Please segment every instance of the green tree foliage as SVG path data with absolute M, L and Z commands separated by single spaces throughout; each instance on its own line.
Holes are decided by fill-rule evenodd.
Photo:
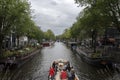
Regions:
M 18 27 L 19 29 L 17 30 L 21 29 L 21 26 L 25 25 L 23 24 L 25 21 L 27 17 L 28 19 L 30 12 L 30 10 L 29 5 L 27 1 L 28 0 L 0 0 L 0 45 L 1 43 L 0 50 L 1 50 L 3 44 L 2 44 L 5 37 L 5 36 L 9 35 L 12 31 L 15 31 Z
M 81 30 L 79 26 L 80 26 L 80 22 L 75 22 L 77 23 L 74 23 L 70 29 L 72 30 L 70 30 L 71 34 L 72 39 L 73 38 L 77 38 Z
M 55 36 L 53 32 L 49 29 L 44 33 L 45 35 L 45 39 L 50 40 L 54 40 L 55 38 Z
M 32 18 L 31 15 L 30 5 L 28 1 L 29 0 L 0 0 L 0 52 L 2 53 L 1 49 L 2 51 L 3 41 L 4 41 L 6 36 L 10 36 L 11 32 L 14 32 L 15 34 L 18 38 L 23 35 L 27 35 L 29 38 L 33 38 L 38 40 L 40 41 L 43 36 L 44 36 L 42 31 L 36 26 L 34 22 L 31 18 Z
M 61 37 L 60 38 L 66 39 L 70 39 L 71 37 L 71 33 L 70 29 L 65 29 L 63 34 L 59 36 Z
M 81 5 L 86 5 L 86 7 L 90 9 L 86 10 L 92 13 L 92 15 L 93 15 L 97 16 L 93 18 L 98 18 L 99 19 L 100 17 L 101 24 L 102 26 L 106 26 L 107 24 L 107 27 L 111 25 L 112 23 L 112 26 L 117 27 L 119 30 L 120 32 L 120 24 L 119 26 L 120 20 L 120 5 L 119 7 L 120 3 L 120 0 L 74 0 Z
M 105 29 L 108 27 L 112 26 L 117 27 L 120 32 L 120 8 L 119 4 L 120 6 L 120 0 L 75 0 L 76 2 L 77 3 L 81 5 L 81 6 L 85 6 L 84 10 L 81 12 L 77 18 L 77 22 L 74 23 L 71 28 L 71 34 L 73 38 L 81 38 L 79 39 L 84 38 L 91 37 L 92 33 L 93 30 L 97 30 L 97 32 L 99 36 L 103 34 Z
M 36 24 L 29 26 L 29 27 L 26 32 L 27 35 L 30 41 L 30 39 L 35 39 L 39 41 L 40 43 L 44 37 L 44 32 L 38 27 L 34 25 Z

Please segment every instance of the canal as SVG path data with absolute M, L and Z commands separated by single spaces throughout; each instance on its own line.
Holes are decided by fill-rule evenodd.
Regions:
M 109 71 L 109 69 L 104 69 L 106 70 L 98 68 L 97 68 L 86 63 L 82 61 L 80 57 L 74 52 L 72 52 L 69 48 L 65 46 L 66 45 L 60 42 L 56 42 L 53 46 L 43 48 L 40 53 L 36 54 L 33 59 L 32 59 L 19 68 L 16 69 L 11 71 L 8 70 L 2 74 L 1 79 L 4 80 L 48 80 L 48 74 L 49 68 L 51 64 L 54 60 L 62 58 L 70 61 L 74 68 L 76 72 L 76 73 L 80 79 L 81 80 L 120 80 L 119 75 L 120 74 L 115 74 Z

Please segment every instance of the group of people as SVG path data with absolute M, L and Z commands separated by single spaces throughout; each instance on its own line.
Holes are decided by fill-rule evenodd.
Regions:
M 60 80 L 77 80 L 75 75 L 75 71 L 74 71 L 73 67 L 70 66 L 70 62 L 69 61 L 65 62 L 55 62 L 55 60 L 50 68 L 49 73 L 49 80 L 54 80 L 55 76 L 57 73 L 58 72 L 60 72 L 60 76 L 59 74 Z

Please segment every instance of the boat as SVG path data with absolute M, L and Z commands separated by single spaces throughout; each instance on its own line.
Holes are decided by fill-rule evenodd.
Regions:
M 62 71 L 63 73 L 64 69 L 67 73 L 67 76 L 69 71 L 70 72 L 71 71 L 71 72 L 74 71 L 74 73 L 75 79 L 73 80 L 79 80 L 79 79 L 76 73 L 75 72 L 75 71 L 72 66 L 71 67 L 69 61 L 63 59 L 60 59 L 53 61 L 52 66 L 55 64 L 55 66 L 58 66 L 54 68 L 55 71 L 54 80 L 61 80 L 61 76 L 60 78 Z M 65 69 L 65 65 L 66 67 L 69 63 L 70 69 L 71 70 L 66 69 Z M 52 80 L 50 76 L 48 76 L 48 80 Z M 67 77 L 67 79 L 64 80 L 68 80 L 68 79 L 68 75 Z
M 50 46 L 50 42 L 43 42 L 42 45 L 44 47 L 49 47 Z
M 75 51 L 77 47 L 78 43 L 79 42 L 68 42 L 67 45 L 72 51 Z
M 30 54 L 23 55 L 19 55 L 21 56 L 17 55 L 12 57 L 10 57 L 7 59 L 2 60 L 0 63 L 1 64 L 3 65 L 5 70 L 8 68 L 11 69 L 19 68 L 20 67 L 28 61 L 33 58 L 36 54 L 40 52 L 40 48 L 39 50 L 35 50 L 29 53 Z
M 40 52 L 40 49 L 36 50 L 35 50 L 26 55 L 20 57 L 16 59 L 16 62 L 15 62 L 17 65 L 19 67 L 31 59 L 38 53 Z
M 92 53 L 94 52 L 86 52 L 78 48 L 77 47 L 76 51 L 83 61 L 94 66 L 101 67 L 112 66 L 112 61 L 111 61 L 109 56 L 104 56 L 96 57 L 92 57 Z

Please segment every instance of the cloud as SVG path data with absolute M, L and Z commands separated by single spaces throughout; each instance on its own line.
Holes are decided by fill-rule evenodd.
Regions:
M 31 9 L 35 9 L 34 10 L 33 16 L 34 14 L 35 16 L 34 20 L 37 25 L 42 27 L 40 28 L 44 31 L 48 30 L 46 29 L 51 29 L 56 35 L 61 34 L 64 30 L 65 29 L 71 27 L 71 26 L 76 20 L 76 18 L 78 14 L 83 8 L 79 7 L 78 8 L 76 4 L 74 4 L 74 0 L 29 0 L 31 3 Z

